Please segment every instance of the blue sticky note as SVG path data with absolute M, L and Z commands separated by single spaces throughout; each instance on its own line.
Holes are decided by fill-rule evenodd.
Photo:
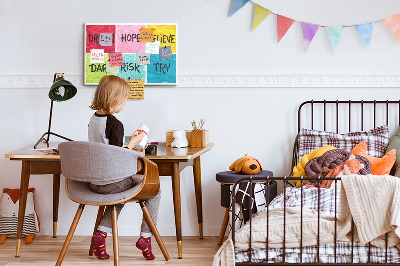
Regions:
M 172 53 L 171 46 L 163 46 L 165 47 L 160 47 L 159 53 L 159 57 L 161 61 L 162 60 L 172 59 Z

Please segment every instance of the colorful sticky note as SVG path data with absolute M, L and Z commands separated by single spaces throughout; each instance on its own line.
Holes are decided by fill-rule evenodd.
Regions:
M 122 52 L 116 52 L 112 53 L 109 53 L 110 60 L 109 63 L 110 67 L 118 66 L 122 66 L 123 64 L 123 59 Z
M 100 33 L 99 36 L 99 44 L 102 46 L 112 46 L 113 40 L 113 34 L 111 33 Z
M 131 90 L 130 90 L 128 99 L 131 99 L 140 100 L 144 99 L 144 79 L 126 79 L 126 81 L 129 85 Z
M 90 50 L 90 63 L 104 63 L 104 50 L 102 49 L 94 49 Z
M 153 42 L 154 40 L 154 32 L 155 30 L 151 28 L 144 28 L 140 29 L 140 42 Z
M 146 43 L 145 53 L 156 54 L 158 54 L 159 53 L 160 41 L 153 41 L 155 42 L 150 42 Z
M 119 73 L 119 66 L 110 67 L 110 64 L 108 59 L 106 62 L 106 72 L 111 73 Z
M 164 47 L 160 47 L 159 52 L 159 56 L 160 60 L 163 60 L 172 59 L 172 57 L 171 46 L 166 46 Z
M 138 52 L 137 55 L 137 61 L 138 65 L 146 65 L 151 63 L 150 60 L 150 54 L 148 53 Z

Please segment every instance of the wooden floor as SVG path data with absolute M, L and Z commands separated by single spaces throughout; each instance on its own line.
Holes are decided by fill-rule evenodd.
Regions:
M 154 261 L 148 261 L 142 256 L 141 251 L 135 247 L 135 243 L 138 237 L 131 237 L 123 236 L 119 238 L 120 246 L 120 265 L 158 265 L 162 264 L 171 265 L 212 265 L 213 258 L 219 247 L 217 244 L 218 237 L 205 237 L 202 240 L 197 237 L 183 237 L 182 245 L 183 251 L 183 258 L 178 260 L 176 237 L 162 237 L 171 258 L 171 261 L 166 262 L 154 238 L 152 238 L 152 248 L 156 258 Z M 66 236 L 59 236 L 55 239 L 50 236 L 36 236 L 31 244 L 26 244 L 22 241 L 20 252 L 20 257 L 15 257 L 16 238 L 7 238 L 4 244 L 0 244 L 0 266 L 21 265 L 54 265 L 64 242 Z M 89 257 L 88 252 L 90 241 L 90 237 L 86 236 L 74 236 L 65 257 L 62 265 L 113 265 L 112 244 L 112 237 L 108 237 L 106 243 L 107 251 L 110 255 L 110 260 L 99 260 L 95 257 Z

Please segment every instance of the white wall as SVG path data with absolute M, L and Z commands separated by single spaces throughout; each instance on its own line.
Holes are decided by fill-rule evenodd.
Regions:
M 295 23 L 280 43 L 276 45 L 276 20 L 271 14 L 255 32 L 251 32 L 253 10 L 250 2 L 233 17 L 228 17 L 231 1 L 187 1 L 182 0 L 164 1 L 93 1 L 28 1 L 0 1 L 0 34 L 2 41 L 2 58 L 0 66 L 0 124 L 1 154 L 33 144 L 47 128 L 50 102 L 46 95 L 54 72 L 65 72 L 66 76 L 83 79 L 83 23 L 179 23 L 179 69 L 180 76 L 233 77 L 271 76 L 288 78 L 302 76 L 361 76 L 398 77 L 399 45 L 383 23 L 376 23 L 370 50 L 365 48 L 354 28 L 346 29 L 336 54 L 332 53 L 329 41 L 324 28 L 318 32 L 307 53 L 304 53 L 300 24 Z M 291 148 L 297 128 L 296 120 L 297 108 L 302 101 L 312 99 L 400 99 L 396 78 L 385 88 L 371 80 L 363 87 L 353 87 L 344 80 L 340 87 L 321 87 L 299 83 L 280 86 L 265 85 L 252 87 L 245 84 L 218 85 L 211 82 L 197 87 L 186 82 L 176 87 L 145 87 L 145 100 L 128 102 L 123 112 L 117 116 L 123 121 L 127 133 L 134 131 L 141 122 L 148 124 L 151 130 L 150 141 L 165 141 L 165 132 L 171 129 L 190 129 L 190 120 L 206 118 L 206 128 L 210 130 L 210 139 L 216 146 L 202 158 L 203 206 L 205 235 L 218 235 L 224 210 L 219 206 L 219 185 L 215 180 L 215 173 L 226 170 L 235 159 L 247 153 L 259 159 L 265 169 L 271 170 L 277 175 L 287 174 L 290 170 Z M 316 5 L 319 1 L 280 1 L 258 1 L 273 11 L 298 20 L 323 24 L 354 24 L 383 18 L 400 12 L 400 3 L 396 1 L 379 1 L 379 9 L 373 1 L 358 0 L 350 6 L 344 1 L 332 1 L 331 5 Z M 52 131 L 77 140 L 87 140 L 87 124 L 92 112 L 88 107 L 95 87 L 79 83 L 77 95 L 68 102 L 55 103 L 53 117 Z M 52 234 L 52 176 L 45 175 L 31 177 L 30 187 L 35 187 L 36 209 L 39 215 L 43 234 Z M 182 223 L 184 235 L 196 235 L 198 229 L 191 167 L 181 172 Z M 163 192 L 158 227 L 162 235 L 175 235 L 170 177 L 162 177 L 161 182 Z M 122 213 L 119 221 L 120 235 L 138 235 L 141 217 L 139 207 L 130 203 Z M 3 158 L 0 162 L 0 188 L 8 187 L 19 188 L 21 163 Z M 66 197 L 62 182 L 58 233 L 62 235 L 67 233 L 77 206 Z M 96 209 L 88 206 L 77 229 L 76 234 L 90 234 L 94 223 Z M 27 81 L 20 77 L 27 76 Z

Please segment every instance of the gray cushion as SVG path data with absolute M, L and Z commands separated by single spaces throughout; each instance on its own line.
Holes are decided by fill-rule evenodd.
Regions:
M 95 204 L 102 203 L 102 204 L 109 203 L 114 203 L 125 199 L 132 196 L 139 190 L 142 185 L 143 175 L 134 175 L 132 178 L 136 181 L 137 185 L 125 191 L 120 193 L 110 194 L 102 194 L 96 193 L 90 190 L 89 186 L 89 182 L 75 181 L 77 180 L 67 179 L 66 188 L 71 199 L 79 203 Z
M 116 146 L 92 142 L 82 141 L 73 141 L 69 142 L 62 142 L 58 147 L 60 154 L 61 166 L 62 174 L 69 179 L 86 182 L 101 182 L 106 181 L 109 183 L 134 175 L 137 171 L 137 158 L 142 157 L 143 154 L 131 150 Z

